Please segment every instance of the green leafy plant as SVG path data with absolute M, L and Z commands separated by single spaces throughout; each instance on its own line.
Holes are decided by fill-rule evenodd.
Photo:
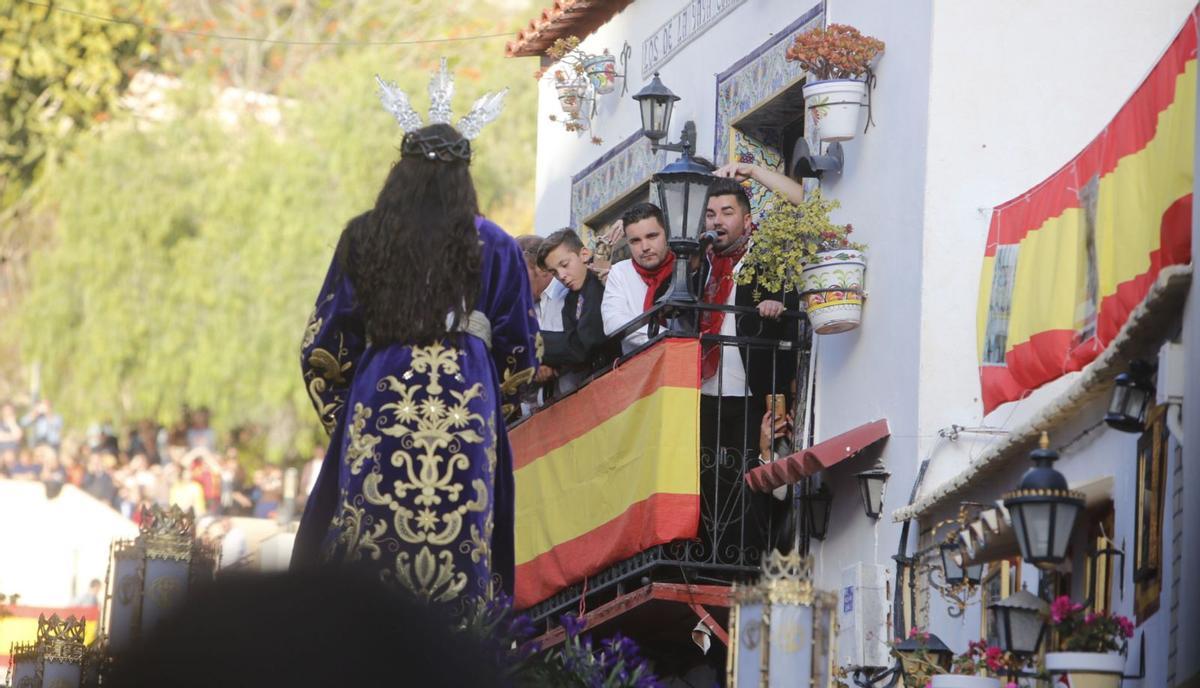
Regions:
M 880 40 L 864 35 L 852 26 L 831 23 L 827 28 L 813 28 L 798 35 L 785 54 L 786 60 L 799 62 L 801 67 L 819 80 L 862 78 L 869 73 L 874 59 L 884 51 L 885 44 Z
M 789 291 L 801 286 L 801 271 L 820 252 L 841 249 L 860 251 L 865 250 L 865 245 L 848 241 L 853 228 L 850 224 L 841 225 L 833 223 L 829 215 L 840 206 L 838 200 L 826 200 L 816 188 L 802 203 L 794 204 L 778 197 L 765 214 L 754 235 L 738 276 L 738 283 L 749 284 L 756 278 L 761 286 L 770 291 L 782 290 Z

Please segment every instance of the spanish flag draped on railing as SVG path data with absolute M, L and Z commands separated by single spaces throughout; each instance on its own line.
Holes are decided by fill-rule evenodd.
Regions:
M 696 537 L 699 517 L 699 340 L 667 339 L 649 348 L 571 395 L 547 407 L 515 428 L 510 435 L 515 457 L 516 511 L 516 561 L 515 604 L 520 609 L 538 603 L 568 586 L 654 545 Z
M 983 401 L 986 413 L 1092 361 L 1118 333 L 1133 309 L 1143 300 L 1163 266 L 1189 263 L 1197 84 L 1197 14 L 1194 10 L 1163 56 L 1107 126 L 1077 156 L 1043 182 L 993 210 L 982 273 L 977 325 Z

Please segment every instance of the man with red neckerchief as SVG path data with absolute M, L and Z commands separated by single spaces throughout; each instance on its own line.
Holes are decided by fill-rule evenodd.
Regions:
M 700 262 L 696 284 L 703 303 L 755 308 L 756 314 L 741 315 L 717 311 L 704 311 L 700 319 L 700 334 L 772 340 L 790 339 L 795 335 L 796 322 L 779 318 L 785 307 L 797 308 L 799 295 L 767 290 L 754 281 L 748 284 L 736 283 L 742 260 L 752 239 L 754 225 L 748 194 L 742 182 L 753 179 L 790 202 L 803 201 L 803 187 L 781 173 L 745 163 L 732 163 L 715 171 L 716 180 L 710 185 L 706 210 L 706 231 L 715 236 L 710 249 Z M 707 505 L 709 494 L 728 494 L 741 487 L 745 471 L 758 465 L 759 428 L 766 412 L 768 395 L 779 394 L 786 396 L 786 408 L 791 408 L 792 388 L 797 366 L 796 352 L 744 345 L 719 345 L 708 341 L 702 346 L 701 427 L 702 466 L 715 465 L 717 470 L 702 475 L 701 495 L 702 509 Z M 709 535 L 722 552 L 743 532 L 744 555 L 760 554 L 766 527 L 765 506 L 744 504 L 743 511 L 752 521 L 745 530 L 734 523 L 723 524 L 725 531 Z
M 615 263 L 608 274 L 602 307 L 605 335 L 611 335 L 652 307 L 656 300 L 664 294 L 669 287 L 676 256 L 667 245 L 667 235 L 661 210 L 652 203 L 640 203 L 627 210 L 622 218 L 625 236 L 633 258 Z M 626 354 L 647 342 L 647 327 L 643 327 L 625 336 L 622 342 L 622 352 Z

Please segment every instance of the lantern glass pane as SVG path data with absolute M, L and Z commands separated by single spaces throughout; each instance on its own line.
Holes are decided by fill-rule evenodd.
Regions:
M 1112 414 L 1118 414 L 1122 415 L 1126 413 L 1127 400 L 1129 396 L 1130 388 L 1118 382 L 1113 388 L 1108 411 Z
M 679 238 L 686 238 L 683 228 L 685 220 L 684 207 L 686 197 L 686 184 L 676 179 L 659 178 L 659 191 L 662 202 L 661 206 L 667 222 L 668 238 L 672 239 Z
M 1065 554 L 1073 531 L 1076 518 L 1080 510 L 1080 506 L 1076 504 L 1064 503 L 1057 503 L 1055 511 L 1055 523 L 1053 548 L 1050 553 L 1057 558 L 1062 558 Z
M 943 546 L 940 551 L 941 555 L 943 570 L 943 575 L 947 583 L 954 584 L 962 583 L 963 578 L 963 569 L 953 556 L 957 553 L 957 548 Z
M 790 685 L 807 686 L 812 685 L 812 676 L 814 641 L 813 634 L 813 607 L 805 605 L 786 604 L 774 603 L 771 608 L 770 631 L 769 675 L 773 677 L 786 677 Z
M 1028 558 L 1035 559 L 1043 559 L 1050 555 L 1050 530 L 1053 508 L 1051 504 L 1038 502 L 1026 502 L 1019 506 L 1029 548 Z
M 698 239 L 704 230 L 706 214 L 708 191 L 708 184 L 695 180 L 688 185 L 688 214 L 686 218 L 687 224 L 690 228 L 684 238 Z
M 743 603 L 735 607 L 737 642 L 734 658 L 734 674 L 737 678 L 736 685 L 758 685 L 761 674 L 762 653 L 765 642 L 764 633 L 768 630 L 763 623 L 763 603 Z
M 1123 413 L 1130 418 L 1144 423 L 1145 417 L 1145 411 L 1150 392 L 1145 389 L 1133 387 L 1127 389 Z
M 1000 616 L 1008 618 L 1008 623 L 1011 629 L 1011 637 L 1014 647 L 1010 648 L 1013 652 L 1025 654 L 1032 654 L 1036 652 L 1042 630 L 1043 620 L 1039 612 L 1035 610 L 1013 609 Z
M 870 510 L 872 514 L 879 515 L 882 511 L 883 491 L 885 482 L 882 477 L 873 477 L 866 480 L 869 499 Z
M 818 493 L 806 499 L 806 508 L 811 536 L 819 540 L 824 540 L 827 534 L 828 520 L 831 503 L 827 495 Z
M 983 572 L 984 564 L 972 564 L 964 567 L 965 576 L 967 581 L 974 584 L 978 584 L 981 581 Z
M 1033 555 L 1030 550 L 1028 540 L 1025 524 L 1022 505 L 1013 504 L 1008 507 L 1011 524 L 1021 550 L 1022 557 L 1026 559 L 1031 559 Z

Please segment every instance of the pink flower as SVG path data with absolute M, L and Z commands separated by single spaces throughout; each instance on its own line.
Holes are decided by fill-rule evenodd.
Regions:
M 1092 624 L 1097 618 L 1096 614 L 1089 612 L 1085 617 L 1084 624 Z
M 1072 611 L 1072 604 L 1070 598 L 1064 595 L 1057 598 L 1051 605 L 1051 618 L 1052 622 L 1057 624 L 1062 622 Z
M 1005 687 L 1006 688 L 1019 688 L 1017 683 L 1013 682 L 1008 682 Z
M 1132 638 L 1134 633 L 1134 625 L 1127 617 L 1121 616 L 1117 616 L 1115 619 L 1119 627 L 1122 634 L 1125 638 Z
M 994 672 L 998 672 L 1003 666 L 1003 651 L 998 647 L 993 646 L 986 649 L 986 662 L 989 669 Z

